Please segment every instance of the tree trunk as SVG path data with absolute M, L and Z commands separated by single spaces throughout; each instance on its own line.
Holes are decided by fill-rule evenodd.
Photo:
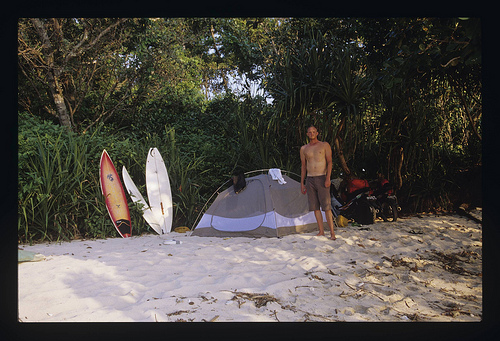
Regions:
M 71 120 L 64 100 L 63 91 L 59 83 L 58 70 L 54 62 L 54 51 L 46 30 L 40 19 L 35 18 L 31 19 L 43 44 L 42 49 L 47 69 L 48 81 L 48 85 L 55 105 L 58 118 L 61 125 L 67 128 L 71 131 L 72 129 Z
M 351 175 L 351 173 L 344 156 L 342 148 L 340 145 L 340 140 L 339 135 L 340 137 L 341 132 L 344 128 L 345 122 L 345 118 L 344 116 L 341 120 L 339 127 L 338 127 L 336 135 L 334 139 L 334 144 L 337 155 L 339 159 L 340 165 L 343 171 L 345 177 Z
M 340 164 L 345 176 L 347 176 L 351 174 L 351 172 L 347 165 L 343 152 L 340 146 L 340 142 L 338 136 L 339 135 L 337 135 L 334 140 L 334 144 L 335 148 Z
M 391 158 L 392 172 L 389 170 L 390 173 L 392 173 L 389 179 L 392 183 L 395 191 L 401 189 L 403 183 L 402 178 L 401 172 L 403 163 L 404 156 L 403 147 L 401 146 L 396 146 L 391 153 Z
M 64 99 L 63 95 L 57 92 L 52 94 L 56 108 L 59 120 L 61 125 L 72 131 L 72 126 L 70 118 Z

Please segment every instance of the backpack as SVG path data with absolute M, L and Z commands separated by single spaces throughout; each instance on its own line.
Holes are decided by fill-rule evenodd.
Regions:
M 366 199 L 362 198 L 361 198 L 354 203 L 355 204 L 353 218 L 357 223 L 365 225 L 372 224 L 375 222 L 376 213 L 374 208 L 370 205 Z

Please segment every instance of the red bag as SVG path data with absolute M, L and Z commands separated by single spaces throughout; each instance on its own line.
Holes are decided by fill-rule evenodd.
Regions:
M 357 190 L 364 188 L 369 187 L 369 182 L 367 180 L 357 179 L 352 179 L 348 184 L 347 189 L 348 193 L 352 193 L 356 191 Z
M 347 184 L 345 188 L 341 193 L 341 198 L 344 202 L 344 203 L 351 199 L 351 198 L 355 196 L 356 195 L 351 194 L 357 191 L 368 187 L 369 189 L 369 182 L 366 180 L 354 178 L 355 179 L 347 180 Z M 371 189 L 370 191 L 370 196 L 371 194 Z

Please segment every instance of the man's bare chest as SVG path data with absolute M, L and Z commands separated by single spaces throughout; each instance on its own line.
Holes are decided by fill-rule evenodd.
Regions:
M 318 160 L 323 160 L 325 156 L 325 152 L 324 147 L 322 143 L 316 143 L 318 144 L 311 145 L 307 145 L 304 151 L 307 160 L 315 160 L 320 161 Z

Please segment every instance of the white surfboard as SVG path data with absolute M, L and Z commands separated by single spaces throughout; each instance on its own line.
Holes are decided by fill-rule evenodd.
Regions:
M 150 207 L 145 200 L 137 188 L 135 184 L 132 180 L 125 166 L 123 166 L 122 171 L 122 175 L 125 186 L 131 198 L 134 203 L 139 203 L 143 205 L 142 208 L 143 216 L 148 224 L 153 228 L 153 230 L 159 234 L 162 234 L 160 224 L 156 221 L 152 211 Z
M 148 154 L 146 168 L 146 182 L 149 204 L 155 219 L 161 226 L 162 234 L 170 233 L 172 225 L 173 213 L 173 205 L 169 178 L 165 164 L 157 148 L 151 148 Z

